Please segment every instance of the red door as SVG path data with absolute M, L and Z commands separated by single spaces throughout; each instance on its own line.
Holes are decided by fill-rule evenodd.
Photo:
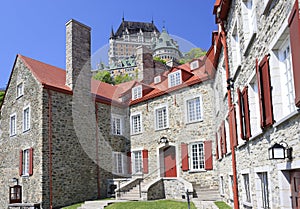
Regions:
M 291 181 L 291 185 L 292 201 L 293 209 L 300 209 L 300 170 L 290 171 Z
M 164 152 L 164 170 L 165 168 L 164 176 L 167 177 L 177 177 L 176 165 L 176 161 L 175 148 L 174 146 L 169 146 L 171 147 L 168 147 L 163 150 Z

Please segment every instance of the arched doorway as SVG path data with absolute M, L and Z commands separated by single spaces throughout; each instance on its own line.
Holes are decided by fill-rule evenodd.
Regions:
M 160 173 L 161 177 L 177 177 L 176 158 L 176 151 L 175 146 L 165 146 L 160 149 Z

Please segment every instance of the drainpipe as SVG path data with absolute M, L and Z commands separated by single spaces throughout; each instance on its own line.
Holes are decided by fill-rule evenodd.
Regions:
M 50 209 L 54 208 L 53 207 L 53 192 L 52 175 L 52 97 L 51 93 L 49 89 L 47 89 L 48 97 L 48 116 L 49 114 L 48 123 L 48 138 L 49 156 L 49 197 Z
M 99 200 L 101 196 L 100 187 L 100 179 L 99 162 L 99 142 L 98 135 L 99 137 L 98 123 L 99 125 L 98 116 L 98 105 L 96 101 L 95 102 L 95 109 L 96 125 L 96 162 L 97 166 L 96 164 L 97 174 L 97 186 L 98 198 Z
M 233 179 L 233 184 L 234 204 L 234 209 L 239 209 L 239 205 L 238 188 L 237 178 L 236 159 L 235 148 L 232 142 L 231 144 L 232 163 Z M 224 22 L 222 22 L 220 23 L 221 29 L 221 33 L 222 41 L 224 52 L 224 57 L 226 73 L 226 80 L 228 81 L 230 78 L 230 73 L 228 59 L 228 54 L 226 38 L 226 34 L 224 26 Z M 228 107 L 229 109 L 233 106 L 231 92 L 231 88 L 227 88 L 228 100 Z

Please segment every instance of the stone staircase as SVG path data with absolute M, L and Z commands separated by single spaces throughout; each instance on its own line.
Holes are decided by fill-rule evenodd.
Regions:
M 195 184 L 193 184 L 194 193 L 193 194 L 193 198 L 197 199 L 199 201 L 213 201 L 220 200 L 220 196 L 219 191 L 218 189 L 214 189 L 206 187 L 201 187 L 201 185 Z
M 124 202 L 127 200 L 99 200 L 97 201 L 86 201 L 84 204 L 77 208 L 78 209 L 103 209 L 107 206 L 113 203 L 120 202 Z
M 130 181 L 125 183 L 115 190 L 116 199 L 120 200 L 124 200 L 137 201 L 142 199 L 142 190 L 148 183 L 148 181 L 142 178 L 135 178 L 137 179 L 133 179 Z

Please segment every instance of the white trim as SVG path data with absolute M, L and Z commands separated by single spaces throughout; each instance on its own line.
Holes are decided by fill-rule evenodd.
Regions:
M 142 116 L 142 112 L 134 112 L 136 113 L 132 113 L 130 116 L 130 134 L 133 135 L 139 134 L 143 132 L 143 123 Z M 141 130 L 138 132 L 133 132 L 133 128 L 132 123 L 133 122 L 132 119 L 133 116 L 138 116 L 136 115 L 140 115 L 140 124 L 141 128 L 140 126 Z
M 200 140 L 193 142 L 192 143 L 188 143 L 188 148 L 189 164 L 189 173 L 197 172 L 201 172 L 206 171 L 205 168 L 205 151 L 204 141 L 198 141 Z M 197 169 L 193 169 L 193 159 L 192 154 L 193 156 L 192 147 L 194 145 L 199 145 L 197 144 L 202 144 L 203 148 L 203 165 L 204 167 L 202 168 Z M 200 160 L 198 158 L 198 160 L 200 164 Z
M 203 109 L 203 103 L 202 94 L 195 94 L 197 95 L 192 95 L 185 98 L 184 101 L 184 106 L 185 122 L 187 124 L 189 124 L 203 121 L 203 114 L 204 116 Z M 188 113 L 189 115 L 188 108 L 188 101 L 195 99 L 198 98 L 200 99 L 200 119 L 192 121 L 189 121 L 189 118 Z
M 111 114 L 111 132 L 113 135 L 122 136 L 124 131 L 124 116 L 117 114 Z M 114 117 L 116 119 L 120 119 L 120 134 L 114 133 L 113 130 L 113 121 Z
M 156 131 L 161 130 L 168 129 L 169 127 L 169 116 L 168 105 L 166 104 L 162 104 L 160 105 L 155 107 L 154 110 L 154 127 Z M 164 108 L 166 109 L 166 127 L 158 128 L 157 125 L 158 127 L 157 120 L 158 120 L 157 115 L 157 111 L 161 109 L 165 109 Z
M 243 175 L 244 174 L 250 174 L 250 169 L 248 168 L 246 169 L 244 169 L 239 172 Z
M 281 41 L 282 44 L 282 41 L 285 41 L 280 39 L 282 39 L 282 37 L 285 37 L 289 35 L 288 27 L 288 23 L 287 18 L 283 23 L 279 30 L 276 34 L 275 36 L 271 42 L 269 46 L 269 51 L 271 51 L 275 49 L 279 49 L 279 48 L 281 44 L 277 44 Z
M 16 99 L 17 99 L 23 96 L 24 94 L 24 82 L 22 81 L 20 82 L 18 82 L 16 88 Z M 21 86 L 22 88 L 21 87 L 21 92 L 19 95 L 19 85 L 23 85 Z
M 199 60 L 197 60 L 199 59 L 195 60 L 191 62 L 190 62 L 189 66 L 190 64 L 190 69 L 193 70 L 200 68 L 199 67 Z
M 16 113 L 14 113 L 10 115 L 9 126 L 9 133 L 10 137 L 16 136 L 17 132 L 17 117 Z M 12 125 L 12 121 L 11 120 L 13 116 L 15 118 L 14 125 L 14 133 L 12 133 L 12 128 L 11 130 Z
M 142 93 L 142 85 L 138 85 L 138 86 L 133 87 L 131 91 L 132 91 L 132 100 L 134 100 L 142 97 L 143 96 Z M 136 90 L 136 95 L 135 93 Z
M 31 108 L 29 103 L 28 105 L 23 108 L 23 112 L 22 113 L 23 117 L 22 122 L 22 127 L 23 133 L 29 131 L 31 128 Z M 26 130 L 25 127 L 25 116 L 24 111 L 27 109 L 29 109 L 28 114 L 28 122 L 27 126 L 28 126 Z
M 180 85 L 182 82 L 182 73 L 180 69 L 178 70 L 177 70 L 174 72 L 168 74 L 168 88 L 169 88 Z M 176 75 L 174 74 L 179 74 L 180 79 L 179 83 L 176 83 Z M 175 76 L 174 85 L 171 85 L 171 76 L 175 75 L 173 76 Z

